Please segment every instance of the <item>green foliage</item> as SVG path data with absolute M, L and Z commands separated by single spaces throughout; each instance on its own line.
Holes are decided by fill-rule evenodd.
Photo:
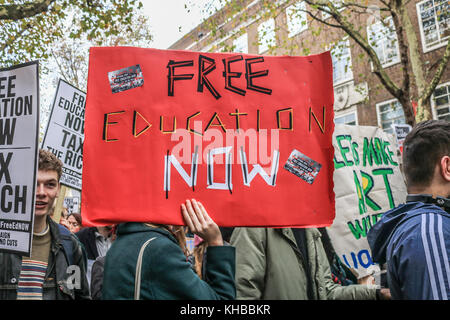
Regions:
M 43 12 L 30 17 L 16 20 L 10 19 L 0 20 L 0 66 L 4 67 L 33 60 L 48 59 L 53 48 L 66 37 L 66 30 L 71 39 L 80 39 L 86 36 L 88 40 L 97 39 L 106 39 L 112 36 L 118 36 L 124 31 L 123 27 L 132 24 L 136 10 L 142 8 L 142 3 L 138 0 L 56 0 Z M 23 4 L 23 1 L 0 0 L 0 8 L 9 5 Z M 127 32 L 133 32 L 129 28 Z

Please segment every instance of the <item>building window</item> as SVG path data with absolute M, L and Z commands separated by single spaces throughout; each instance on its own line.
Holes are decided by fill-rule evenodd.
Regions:
M 357 125 L 357 119 L 356 112 L 352 112 L 345 115 L 336 116 L 334 120 L 335 124 L 340 124 L 353 125 Z
M 446 45 L 450 35 L 450 30 L 449 26 L 450 18 L 450 5 L 448 0 L 427 0 L 416 4 L 419 23 L 422 41 L 423 51 L 426 52 L 433 50 Z
M 258 27 L 259 52 L 260 54 L 265 52 L 276 45 L 275 25 L 275 21 L 273 18 L 261 23 Z
M 302 1 L 290 6 L 286 8 L 287 23 L 289 34 L 287 36 L 292 37 L 307 29 L 308 27 L 307 22 L 307 18 L 306 7 L 305 2 Z
M 335 86 L 337 85 L 353 79 L 352 64 L 350 46 L 349 39 L 341 41 L 331 49 L 331 53 L 333 68 L 333 83 Z
M 369 43 L 376 53 L 378 58 L 380 62 L 383 67 L 387 67 L 395 64 L 400 62 L 400 55 L 398 45 L 397 37 L 394 26 L 392 17 L 390 17 L 383 22 L 379 21 L 367 27 L 367 31 Z
M 378 121 L 379 126 L 387 133 L 393 133 L 392 124 L 405 124 L 405 118 L 402 106 L 398 101 L 399 100 L 393 99 L 395 100 L 391 100 L 384 102 L 380 103 L 376 105 Z
M 450 83 L 438 86 L 435 90 L 432 97 L 432 105 L 434 106 L 435 116 L 437 119 L 442 120 L 450 121 Z
M 346 8 L 343 5 L 343 0 L 330 0 L 331 3 L 340 11 L 344 10 Z M 331 15 L 323 11 L 322 12 L 322 19 L 327 19 L 332 16 Z
M 245 34 L 244 34 L 237 38 L 233 41 L 233 52 L 240 53 L 248 53 L 248 36 L 246 32 Z

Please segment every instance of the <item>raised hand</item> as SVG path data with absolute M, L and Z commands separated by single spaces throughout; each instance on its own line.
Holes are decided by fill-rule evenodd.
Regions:
M 181 204 L 181 206 L 183 217 L 187 225 L 192 232 L 200 237 L 210 245 L 213 246 L 219 246 L 223 245 L 223 241 L 221 233 L 219 228 L 217 225 L 210 217 L 202 204 L 194 199 L 190 200 L 186 200 L 186 204 Z

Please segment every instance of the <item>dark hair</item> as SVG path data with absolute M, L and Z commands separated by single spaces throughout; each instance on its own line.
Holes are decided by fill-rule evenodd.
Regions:
M 435 168 L 443 156 L 450 156 L 450 122 L 443 120 L 428 120 L 423 122 L 418 123 L 406 137 L 403 146 L 403 167 L 408 188 L 415 186 L 422 187 L 427 187 L 431 184 Z
M 58 180 L 59 180 L 62 174 L 62 169 L 63 165 L 61 161 L 54 154 L 49 151 L 41 149 L 39 151 L 39 161 L 38 168 L 39 170 L 48 171 L 56 171 L 58 176 Z
M 67 218 L 70 218 L 68 217 L 73 216 L 81 228 L 82 224 L 82 219 L 81 214 L 77 213 L 72 213 L 68 215 Z

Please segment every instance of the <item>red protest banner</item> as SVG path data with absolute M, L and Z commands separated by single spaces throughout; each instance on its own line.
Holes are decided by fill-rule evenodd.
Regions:
M 202 202 L 210 215 L 220 226 L 329 226 L 334 219 L 333 158 L 332 134 L 334 129 L 333 112 L 332 66 L 329 52 L 305 57 L 284 56 L 280 57 L 229 53 L 208 53 L 123 47 L 96 48 L 90 50 L 83 161 L 82 209 L 83 221 L 90 225 L 137 221 L 179 225 L 183 223 L 179 205 L 187 199 L 194 198 Z

